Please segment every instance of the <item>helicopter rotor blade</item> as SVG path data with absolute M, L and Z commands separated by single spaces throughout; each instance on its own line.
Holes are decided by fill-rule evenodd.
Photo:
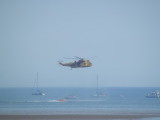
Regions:
M 77 59 L 75 58 L 70 58 L 62 57 L 65 59 Z
M 80 59 L 84 59 L 76 56 L 75 56 L 73 57 Z

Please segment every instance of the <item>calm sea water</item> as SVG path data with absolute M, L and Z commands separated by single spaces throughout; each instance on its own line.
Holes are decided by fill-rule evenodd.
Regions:
M 44 96 L 36 96 L 32 95 L 32 88 L 0 88 L 0 114 L 35 114 L 42 114 L 46 115 L 55 114 L 147 114 L 160 114 L 160 99 L 154 98 L 145 98 L 145 94 L 149 93 L 155 90 L 160 90 L 160 88 L 100 88 L 100 92 L 101 91 L 107 95 L 104 97 L 96 97 L 92 96 L 97 93 L 95 88 L 42 88 L 40 89 L 46 93 L 46 95 Z M 56 100 L 61 99 L 62 99 L 70 95 L 74 95 L 78 97 L 79 98 L 73 99 L 69 99 L 64 102 L 60 102 Z

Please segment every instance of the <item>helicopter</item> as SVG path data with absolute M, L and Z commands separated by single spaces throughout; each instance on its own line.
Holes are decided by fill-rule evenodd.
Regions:
M 86 59 L 82 58 L 75 56 L 75 58 L 71 58 L 71 59 L 80 59 L 77 61 L 66 63 L 59 62 L 60 65 L 70 67 L 72 68 L 70 69 L 74 68 L 78 68 L 87 67 L 91 67 L 92 65 L 92 63 L 88 60 L 84 60 Z M 70 59 L 70 58 L 66 58 L 66 59 Z

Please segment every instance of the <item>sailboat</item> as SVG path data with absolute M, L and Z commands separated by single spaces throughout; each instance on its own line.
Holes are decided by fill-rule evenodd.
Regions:
M 147 94 L 145 97 L 148 98 L 160 98 L 160 90 L 156 90 L 152 92 Z
M 39 82 L 38 77 L 38 72 L 37 75 L 35 76 L 37 76 L 34 82 L 34 86 L 32 95 L 43 95 L 41 96 L 46 95 L 46 94 L 41 91 L 38 86 Z
M 101 92 L 99 88 L 99 78 L 97 74 L 97 85 L 96 94 L 92 95 L 95 97 L 105 97 L 106 95 L 106 94 Z

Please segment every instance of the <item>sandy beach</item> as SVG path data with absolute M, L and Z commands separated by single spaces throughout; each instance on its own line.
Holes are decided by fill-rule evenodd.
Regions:
M 133 119 L 149 118 L 160 117 L 160 115 L 0 115 L 0 120 L 105 120 L 109 119 L 107 120 L 116 119 L 126 119 L 124 120 L 130 119 L 135 120 Z

